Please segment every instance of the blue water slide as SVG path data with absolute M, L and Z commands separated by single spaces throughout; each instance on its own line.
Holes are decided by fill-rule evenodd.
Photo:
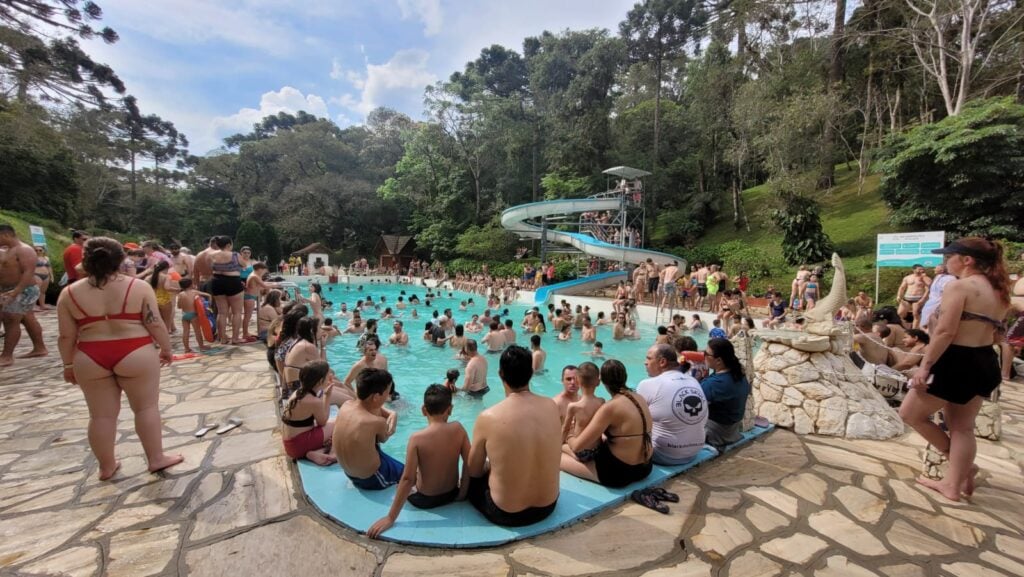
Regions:
M 502 214 L 502 226 L 522 238 L 541 238 L 542 226 L 532 221 L 546 217 L 586 212 L 613 211 L 621 209 L 621 199 L 617 197 L 604 198 L 566 199 L 531 203 L 508 208 Z M 588 255 L 608 260 L 640 264 L 649 258 L 662 266 L 677 261 L 682 270 L 686 270 L 685 260 L 674 255 L 645 249 L 620 246 L 604 242 L 584 233 L 555 230 L 549 228 L 542 234 L 550 241 L 572 246 Z M 555 292 L 567 294 L 600 288 L 625 279 L 625 273 L 617 272 L 583 278 L 547 286 L 537 291 L 536 302 L 545 302 L 548 297 Z

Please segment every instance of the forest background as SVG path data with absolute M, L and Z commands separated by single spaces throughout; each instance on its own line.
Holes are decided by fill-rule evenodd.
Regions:
M 645 245 L 697 262 L 719 261 L 732 271 L 746 270 L 759 283 L 784 282 L 794 264 L 823 262 L 834 249 L 846 258 L 857 289 L 873 278 L 874 234 L 899 230 L 946 230 L 950 235 L 979 234 L 1007 240 L 1015 255 L 1024 237 L 1024 9 L 1021 0 L 868 0 L 860 4 L 795 0 L 647 0 L 625 13 L 618 29 L 544 31 L 514 47 L 491 45 L 445 80 L 424 88 L 425 121 L 379 107 L 360 125 L 345 128 L 304 112 L 266 117 L 248 133 L 229 136 L 221 148 L 197 157 L 171 120 L 145 113 L 113 69 L 92 60 L 76 39 L 97 36 L 116 44 L 117 32 L 103 27 L 100 6 L 76 0 L 0 0 L 0 216 L 21 223 L 43 223 L 59 234 L 72 227 L 131 240 L 150 238 L 197 248 L 211 234 L 229 234 L 272 262 L 314 241 L 335 249 L 335 262 L 370 254 L 380 233 L 414 234 L 421 257 L 448 262 L 451 270 L 472 270 L 485 260 L 510 275 L 521 265 L 510 258 L 521 243 L 502 230 L 497 217 L 508 206 L 539 200 L 586 196 L 608 187 L 601 170 L 622 164 L 648 170 L 644 199 L 647 217 Z M 892 285 L 902 271 L 885 271 L 882 284 Z

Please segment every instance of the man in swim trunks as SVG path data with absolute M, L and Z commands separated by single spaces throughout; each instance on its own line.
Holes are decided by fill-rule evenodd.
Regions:
M 914 264 L 912 273 L 904 277 L 897 292 L 898 314 L 901 320 L 905 318 L 908 312 L 913 312 L 913 328 L 919 328 L 921 320 L 920 314 L 933 279 L 928 277 L 923 266 L 919 264 Z
M 0 359 L 0 367 L 12 365 L 14 352 L 21 336 L 21 324 L 25 326 L 33 345 L 32 350 L 18 358 L 42 357 L 48 354 L 42 336 L 42 330 L 33 312 L 40 293 L 34 273 L 36 260 L 35 249 L 18 238 L 13 227 L 5 223 L 0 223 L 0 310 L 5 331 L 4 347 Z
M 559 410 L 560 421 L 564 421 L 568 405 L 579 400 L 579 385 L 577 379 L 577 367 L 574 365 L 567 365 L 562 369 L 561 381 L 563 390 L 556 395 L 553 399 Z
M 483 411 L 477 418 L 473 431 L 469 462 L 469 502 L 491 522 L 503 526 L 523 526 L 533 524 L 549 516 L 554 509 L 558 500 L 561 452 L 561 429 L 557 407 L 551 399 L 531 393 L 529 384 L 532 374 L 532 357 L 527 349 L 513 344 L 501 354 L 499 372 L 507 398 Z
M 658 289 L 660 281 L 660 271 L 659 267 L 651 258 L 647 258 L 643 266 L 646 268 L 648 282 L 647 287 L 647 291 L 652 297 L 651 305 L 656 305 L 657 301 Z
M 463 389 L 467 395 L 474 397 L 481 397 L 489 391 L 487 380 L 488 363 L 486 358 L 478 353 L 478 346 L 475 339 L 467 339 L 465 345 L 465 354 L 468 361 L 467 363 Z
M 661 303 L 660 308 L 664 309 L 668 303 L 670 309 L 674 310 L 677 303 L 676 292 L 676 282 L 680 275 L 680 273 L 677 261 L 672 261 L 672 263 L 664 268 L 661 273 L 661 282 L 663 297 Z
M 397 414 L 384 408 L 384 403 L 390 399 L 394 383 L 389 371 L 369 368 L 359 373 L 356 386 L 357 401 L 344 403 L 339 410 L 332 438 L 332 445 L 340 466 L 355 487 L 365 490 L 381 490 L 398 483 L 404 470 L 403 464 L 383 452 L 379 446 L 395 433 L 397 422 Z
M 702 310 L 706 297 L 708 296 L 707 281 L 710 271 L 703 263 L 696 264 L 697 270 L 690 276 L 693 281 L 697 292 L 694 307 L 698 310 Z
M 213 266 L 212 254 L 220 249 L 214 243 L 216 237 L 210 237 L 205 244 L 205 248 L 194 257 L 192 264 L 192 272 L 196 285 L 200 291 L 210 293 L 211 291 L 208 285 L 213 275 Z

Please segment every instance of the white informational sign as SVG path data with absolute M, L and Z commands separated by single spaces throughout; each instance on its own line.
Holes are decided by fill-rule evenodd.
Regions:
M 876 264 L 877 268 L 890 267 L 902 267 L 909 268 L 916 264 L 931 267 L 941 264 L 944 256 L 940 254 L 933 254 L 931 250 L 944 247 L 945 234 L 942 230 L 941 231 L 919 232 L 884 234 L 877 235 Z
M 43 228 L 35 225 L 30 225 L 29 228 L 32 242 L 33 246 L 39 246 L 46 247 L 46 242 Z

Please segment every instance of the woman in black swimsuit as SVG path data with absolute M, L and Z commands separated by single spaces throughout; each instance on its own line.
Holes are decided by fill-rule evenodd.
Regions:
M 601 366 L 601 380 L 613 398 L 601 406 L 580 436 L 570 436 L 562 450 L 561 469 L 575 476 L 610 487 L 620 488 L 647 477 L 651 473 L 653 449 L 651 441 L 652 419 L 647 404 L 626 386 L 627 375 L 624 365 L 616 360 L 608 360 Z M 584 463 L 577 459 L 576 451 L 582 448 L 592 447 L 597 443 L 597 448 L 593 450 L 593 459 Z
M 984 397 L 988 397 L 1001 382 L 998 356 L 993 346 L 999 342 L 1006 330 L 1003 322 L 1010 305 L 1009 280 L 1004 263 L 1002 245 L 980 238 L 971 237 L 961 239 L 933 252 L 948 255 L 946 266 L 950 273 L 959 278 L 946 286 L 936 321 L 929 325 L 931 339 L 920 366 L 910 379 L 910 389 L 900 408 L 900 416 L 935 448 L 949 457 L 949 466 L 944 479 L 937 481 L 921 477 L 918 482 L 957 502 L 962 494 L 970 496 L 974 489 L 976 443 L 974 433 L 974 421 Z M 949 434 L 931 420 L 931 415 L 942 409 Z

